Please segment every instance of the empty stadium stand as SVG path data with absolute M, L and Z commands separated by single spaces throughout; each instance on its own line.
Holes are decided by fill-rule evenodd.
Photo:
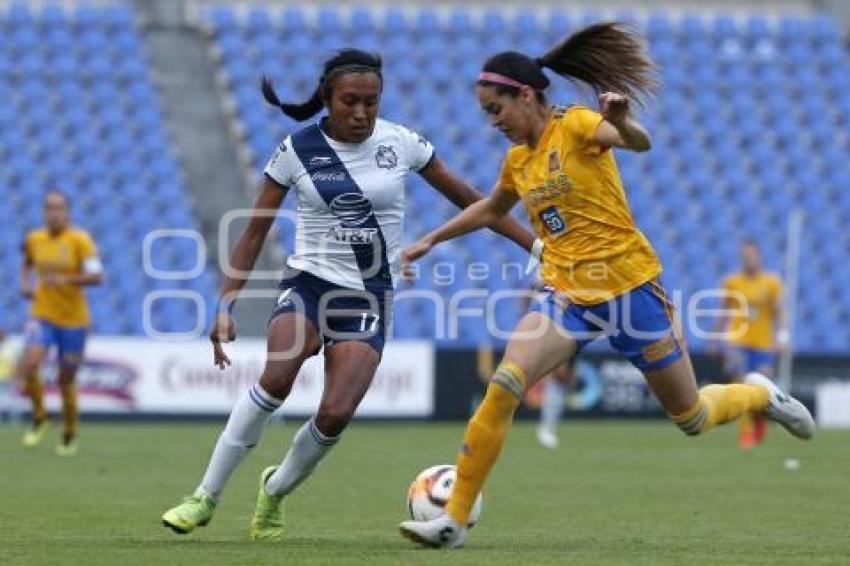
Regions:
M 644 29 L 663 74 L 663 93 L 642 116 L 654 135 L 654 149 L 646 155 L 617 154 L 636 220 L 658 250 L 665 265 L 664 283 L 671 291 L 681 291 L 685 317 L 696 312 L 687 304 L 698 290 L 716 287 L 722 275 L 736 268 L 740 239 L 747 234 L 762 243 L 767 267 L 781 271 L 789 214 L 797 206 L 806 213 L 796 342 L 799 350 L 826 352 L 843 349 L 850 340 L 850 294 L 847 283 L 850 207 L 850 139 L 846 133 L 850 127 L 850 61 L 837 23 L 825 15 L 770 17 L 760 14 L 616 14 Z M 272 77 L 286 99 L 303 99 L 313 90 L 321 61 L 342 45 L 379 51 L 384 56 L 386 81 L 381 114 L 418 130 L 432 140 L 443 158 L 468 179 L 486 190 L 493 182 L 506 144 L 477 110 L 471 86 L 485 57 L 508 47 L 536 55 L 577 27 L 601 17 L 595 12 L 506 13 L 497 9 L 452 11 L 383 9 L 234 9 L 217 5 L 203 13 L 257 172 L 277 142 L 299 126 L 263 104 L 257 86 L 261 72 Z M 443 246 L 423 264 L 423 273 L 444 273 L 445 278 L 421 277 L 414 288 L 444 293 L 469 288 L 493 291 L 524 285 L 520 276 L 499 277 L 503 261 L 524 262 L 524 252 L 491 234 L 479 233 Z M 434 227 L 453 213 L 453 207 L 439 198 L 416 177 L 410 184 L 407 232 L 411 239 Z M 406 300 L 397 306 L 395 328 L 397 337 L 433 337 L 435 315 L 427 300 Z M 468 344 L 488 340 L 486 329 L 474 318 L 460 321 L 459 338 Z M 588 100 L 562 81 L 554 80 L 550 95 L 558 103 Z M 507 301 L 495 311 L 500 328 L 509 329 L 519 313 Z M 479 281 L 468 278 L 464 267 L 475 260 L 489 264 L 491 276 Z M 451 284 L 440 285 L 453 267 L 457 276 Z M 469 298 L 461 306 L 483 305 L 483 299 Z M 698 349 L 705 344 L 691 333 L 691 344 Z
M 26 230 L 41 226 L 41 197 L 48 188 L 60 188 L 70 196 L 74 221 L 95 235 L 107 272 L 105 285 L 89 290 L 96 334 L 143 334 L 143 301 L 150 291 L 176 290 L 193 292 L 206 299 L 214 297 L 215 278 L 203 262 L 199 275 L 181 281 L 149 276 L 143 268 L 143 240 L 152 229 L 197 229 L 192 205 L 181 179 L 180 166 L 172 150 L 133 11 L 126 4 L 107 5 L 102 7 L 47 5 L 41 9 L 13 3 L 0 10 L 0 26 L 4 39 L 0 44 L 0 181 L 3 196 L 0 200 L 0 267 L 8 275 L 0 291 L 0 308 L 6 329 L 21 330 L 29 306 L 18 293 L 17 274 L 21 260 L 20 245 Z M 195 326 L 195 303 L 189 298 L 156 299 L 149 310 L 151 326 L 162 332 L 189 331 Z M 167 272 L 190 270 L 196 265 L 196 245 L 187 238 L 163 238 L 152 243 L 152 268 Z

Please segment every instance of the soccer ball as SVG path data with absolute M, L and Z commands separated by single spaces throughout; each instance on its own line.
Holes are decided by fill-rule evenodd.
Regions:
M 410 486 L 408 492 L 408 506 L 412 520 L 418 521 L 430 521 L 445 513 L 445 506 L 452 492 L 456 479 L 456 467 L 452 465 L 435 465 L 419 473 Z M 479 519 L 482 508 L 482 496 L 479 492 L 469 517 L 468 527 L 470 528 L 476 524 Z

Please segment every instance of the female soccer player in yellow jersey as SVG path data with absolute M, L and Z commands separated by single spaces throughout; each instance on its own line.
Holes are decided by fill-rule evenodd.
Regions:
M 39 367 L 52 345 L 57 348 L 58 378 L 62 398 L 64 421 L 64 435 L 56 450 L 58 455 L 72 455 L 77 452 L 76 431 L 78 414 L 75 381 L 76 372 L 83 354 L 90 317 L 83 286 L 101 284 L 102 268 L 94 242 L 86 231 L 70 226 L 68 198 L 62 193 L 54 190 L 47 193 L 44 199 L 45 228 L 31 231 L 27 236 L 24 245 L 24 260 L 21 270 L 21 290 L 24 297 L 33 301 L 25 333 L 25 348 L 17 369 L 17 377 L 32 400 L 33 412 L 33 426 L 23 436 L 23 445 L 31 447 L 39 443 L 47 430 L 48 423 L 43 397 L 43 388 L 38 375 Z
M 699 389 L 671 307 L 658 280 L 662 268 L 652 246 L 633 223 L 611 147 L 641 152 L 650 149 L 649 133 L 629 114 L 629 103 L 653 92 L 652 62 L 645 53 L 642 40 L 630 29 L 616 23 L 599 23 L 580 30 L 537 60 L 516 52 L 499 53 L 486 61 L 476 87 L 477 98 L 493 124 L 515 144 L 507 153 L 498 183 L 491 194 L 406 249 L 403 256 L 408 263 L 424 256 L 438 243 L 495 223 L 521 199 L 543 245 L 541 277 L 553 291 L 520 320 L 479 408 L 469 422 L 458 459 L 458 478 L 444 515 L 429 522 L 406 521 L 399 525 L 404 536 L 430 546 L 461 546 L 466 538 L 469 511 L 502 447 L 515 410 L 526 388 L 571 357 L 594 337 L 605 336 L 641 370 L 669 417 L 688 435 L 696 435 L 749 411 L 766 414 L 800 438 L 810 438 L 815 430 L 812 417 L 803 405 L 779 391 L 767 378 L 753 373 L 745 384 L 712 385 Z M 550 84 L 542 68 L 593 87 L 599 94 L 601 113 L 582 106 L 551 108 L 542 92 Z
M 787 315 L 783 300 L 783 287 L 779 275 L 762 269 L 761 256 L 758 244 L 748 240 L 742 244 L 740 253 L 741 261 L 741 270 L 726 277 L 722 283 L 725 294 L 724 309 L 735 314 L 730 317 L 720 317 L 716 328 L 725 330 L 727 338 L 722 353 L 724 370 L 732 381 L 741 382 L 746 374 L 753 371 L 768 375 L 774 374 L 777 348 L 787 348 L 790 340 Z M 739 447 L 743 450 L 749 450 L 762 441 L 766 433 L 766 421 L 762 415 L 744 414 L 739 420 Z

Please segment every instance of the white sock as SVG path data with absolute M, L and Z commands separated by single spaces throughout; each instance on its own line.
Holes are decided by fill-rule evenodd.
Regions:
M 541 404 L 541 410 L 540 423 L 542 427 L 554 433 L 557 427 L 564 406 L 566 394 L 566 387 L 558 381 L 549 377 L 544 384 L 543 396 Z
M 296 433 L 293 438 L 292 444 L 282 462 L 275 472 L 268 478 L 265 489 L 269 495 L 287 495 L 311 474 L 319 462 L 336 443 L 340 437 L 327 437 L 316 427 L 314 418 L 310 418 Z
M 237 403 L 232 410 L 224 430 L 218 439 L 205 474 L 197 491 L 203 491 L 217 501 L 232 473 L 248 453 L 258 442 L 264 427 L 270 415 L 281 405 L 282 401 L 271 396 L 257 383 L 249 389 Z

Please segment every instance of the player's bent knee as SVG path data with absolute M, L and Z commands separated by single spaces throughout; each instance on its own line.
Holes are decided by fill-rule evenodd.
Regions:
M 296 376 L 300 367 L 300 363 L 297 367 L 282 371 L 282 370 L 274 364 L 267 364 L 258 381 L 263 390 L 276 399 L 285 400 L 290 393 Z

